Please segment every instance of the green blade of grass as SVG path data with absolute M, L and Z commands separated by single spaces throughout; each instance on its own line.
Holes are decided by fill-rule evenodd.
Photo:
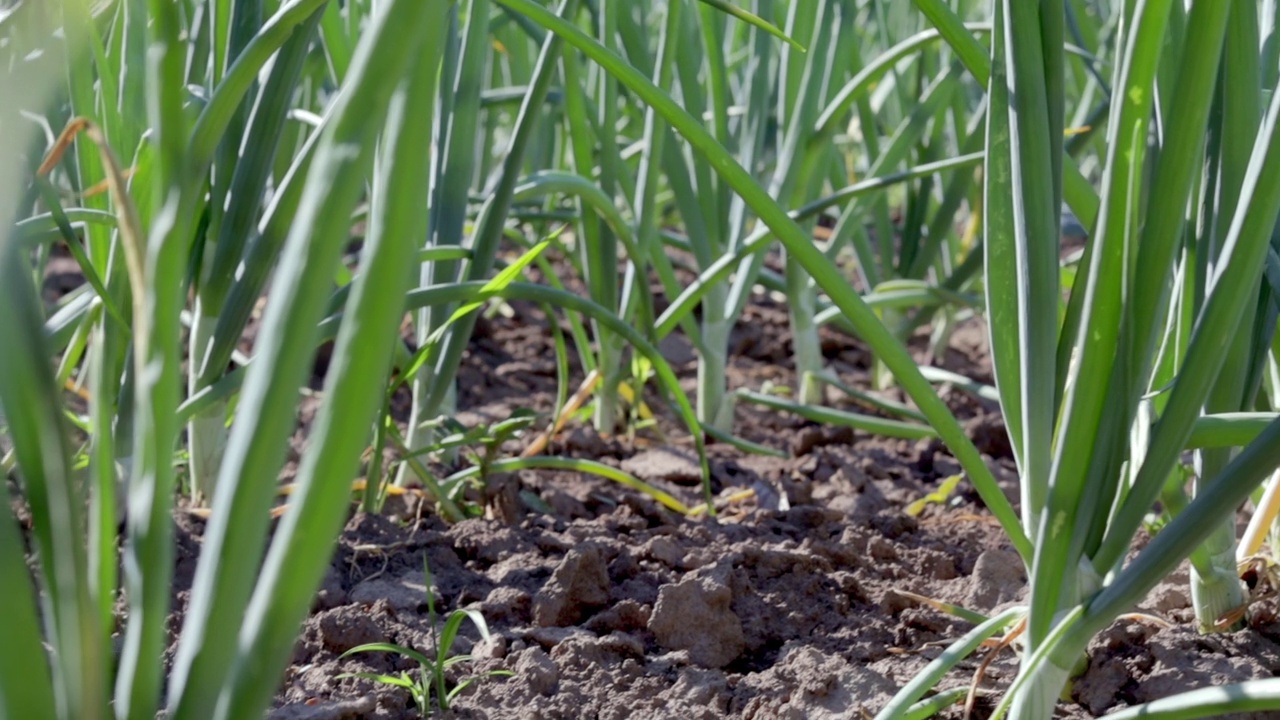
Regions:
M 325 378 L 325 401 L 312 428 L 312 444 L 300 463 L 291 510 L 282 520 L 264 564 L 262 577 L 248 606 L 233 672 L 225 685 L 232 699 L 220 717 L 237 719 L 257 712 L 268 701 L 290 653 L 290 641 L 306 613 L 329 559 L 327 550 L 343 523 L 349 500 L 348 479 L 356 474 L 373 419 L 378 413 L 404 306 L 404 291 L 411 282 L 410 261 L 418 249 L 414 240 L 425 233 L 428 219 L 419 194 L 430 174 L 432 125 L 449 0 L 408 0 L 381 4 L 360 41 L 347 79 L 353 92 L 336 112 L 331 144 L 321 148 L 299 213 L 319 221 L 326 212 L 349 213 L 362 185 L 332 172 L 358 160 L 344 149 L 363 135 L 366 149 L 382 113 L 388 116 L 376 167 L 369 233 L 356 282 L 334 350 L 335 363 Z M 305 232 L 292 234 L 283 267 L 293 269 L 295 257 L 316 255 L 315 240 L 307 240 Z M 292 294 L 271 321 L 295 322 L 299 311 L 317 299 L 322 286 L 309 298 Z M 347 227 L 325 229 L 331 252 L 341 250 Z M 319 548 L 315 538 L 330 538 Z
M 668 335 L 682 319 L 688 316 L 711 289 L 725 282 L 745 258 L 768 248 L 773 239 L 773 231 L 767 226 L 754 231 L 732 255 L 723 255 L 704 267 L 700 275 L 681 292 L 656 321 L 655 333 L 659 339 Z M 797 221 L 812 218 L 828 208 L 869 193 L 946 169 L 972 167 L 982 161 L 982 152 L 918 166 L 907 171 L 866 179 L 790 212 L 791 217 Z
M 1189 449 L 1208 447 L 1241 447 L 1251 442 L 1272 422 L 1278 418 L 1277 414 L 1272 412 L 1243 412 L 1239 413 L 1220 413 L 1198 417 L 1185 446 Z
M 1129 100 L 1113 109 L 1112 133 L 1102 191 L 1104 202 L 1097 236 L 1090 240 L 1094 253 L 1088 273 L 1088 293 L 1080 332 L 1074 343 L 1078 355 L 1067 377 L 1053 457 L 1052 485 L 1037 533 L 1037 595 L 1033 598 L 1029 634 L 1037 641 L 1047 636 L 1053 619 L 1063 606 L 1075 603 L 1082 588 L 1075 587 L 1077 558 L 1072 555 L 1083 551 L 1084 538 L 1075 529 L 1078 512 L 1086 519 L 1094 517 L 1079 505 L 1090 484 L 1104 481 L 1092 475 L 1091 462 L 1102 462 L 1104 407 L 1114 392 L 1119 398 L 1126 388 L 1112 386 L 1114 366 L 1128 349 L 1119 342 L 1124 310 L 1123 290 L 1135 260 L 1133 238 L 1136 231 L 1133 219 L 1139 198 L 1137 194 L 1147 142 L 1146 131 L 1153 100 L 1149 89 L 1160 57 L 1170 3 L 1162 1 L 1144 4 L 1136 14 L 1130 31 L 1125 37 L 1124 59 L 1118 87 Z M 1127 427 L 1127 419 L 1108 416 L 1117 426 Z M 1023 28 L 1010 28 L 1011 35 L 1027 31 Z
M 208 103 L 203 107 L 191 132 L 182 157 L 187 162 L 183 178 L 190 208 L 196 203 L 194 188 L 206 179 L 205 173 L 237 109 L 256 81 L 261 69 L 326 0 L 292 0 L 279 8 L 275 15 L 269 18 L 228 69 L 223 79 L 214 89 Z M 186 83 L 180 83 L 177 87 L 182 88 Z
M 590 209 L 603 219 L 621 242 L 631 259 L 639 258 L 641 252 L 633 230 L 611 199 L 600 187 L 581 175 L 550 170 L 545 170 L 530 175 L 520 181 L 513 191 L 513 202 L 525 201 L 551 194 L 570 194 L 579 198 L 586 208 Z
M 1051 476 L 1057 393 L 1054 384 L 1044 380 L 1056 376 L 1058 293 L 1058 201 L 1053 169 L 1060 164 L 1062 134 L 1054 134 L 1049 107 L 1061 103 L 1062 88 L 1046 72 L 1055 43 L 1060 55 L 1061 39 L 1041 36 L 1042 13 L 1052 12 L 1051 5 L 1006 2 L 997 7 L 988 122 L 988 162 L 986 198 L 986 285 L 993 359 L 1002 406 L 1007 416 L 1021 476 L 1022 514 L 1027 532 L 1037 532 L 1037 555 L 1031 573 L 1061 576 L 1062 565 L 1041 560 L 1045 553 L 1042 520 L 1055 478 Z M 1032 644 L 1043 639 L 1050 616 L 1035 601 L 1052 595 L 1033 595 L 1029 625 Z
M 98 625 L 98 609 L 83 580 L 87 575 L 83 498 L 72 470 L 66 424 L 61 417 L 58 388 L 54 384 L 41 329 L 39 302 L 25 263 L 15 244 L 7 240 L 0 248 L 0 334 L 14 342 L 11 351 L 0 353 L 0 400 L 22 478 L 22 489 L 34 517 L 43 519 L 33 527 L 34 544 L 39 554 L 43 610 L 53 647 L 53 693 L 48 692 L 49 674 L 38 669 L 20 672 L 1 681 L 7 689 L 11 682 L 31 686 L 12 690 L 3 704 L 23 702 L 32 713 L 12 717 L 55 717 L 65 719 L 107 717 L 107 650 Z M 33 596 L 20 597 L 34 589 L 28 580 L 21 540 L 0 537 L 9 546 L 2 550 L 5 563 L 16 562 L 21 576 L 10 588 L 17 596 L 9 600 L 19 619 Z M 4 665 L 35 662 L 43 668 L 45 652 L 38 641 L 34 649 L 29 646 L 30 633 L 39 631 L 40 624 L 32 620 L 32 625 L 17 632 L 12 649 L 5 649 Z M 40 706 L 26 705 L 47 695 L 58 703 Z M 21 659 L 12 657 L 13 651 L 34 650 L 34 655 Z M 7 510 L 0 522 L 16 534 Z
M 243 261 L 248 240 L 254 236 L 263 193 L 271 178 L 276 154 L 296 86 L 323 11 L 317 10 L 296 29 L 279 53 L 255 103 L 242 148 L 237 127 L 246 123 L 237 119 L 230 129 L 234 134 L 225 139 L 219 153 L 218 178 L 227 174 L 226 167 L 235 167 L 222 193 L 231 196 L 223 212 L 215 213 L 216 221 L 210 231 L 214 238 L 206 242 L 190 339 L 190 355 L 197 364 L 189 375 L 188 392 L 194 392 L 224 371 L 226 360 L 243 337 L 243 325 L 222 322 L 224 316 L 247 319 L 253 308 L 226 308 L 227 297 L 236 281 L 236 267 Z M 226 408 L 216 406 L 194 418 L 188 427 L 189 473 L 197 504 L 210 499 L 226 441 Z M 238 302 L 253 303 L 258 299 L 239 294 L 232 295 Z M 221 196 L 212 194 L 217 209 L 221 210 Z M 206 362 L 222 359 L 221 366 Z M 237 27 L 243 10 L 237 9 Z
M 1165 291 L 1169 271 L 1180 245 L 1166 240 L 1181 235 L 1186 219 L 1182 198 L 1188 197 L 1196 174 L 1202 166 L 1202 146 L 1217 78 L 1230 3 L 1198 3 L 1192 7 L 1190 23 L 1197 30 L 1187 35 L 1187 44 L 1181 53 L 1176 84 L 1178 91 L 1169 102 L 1175 103 L 1167 125 L 1165 143 L 1158 158 L 1151 190 L 1152 197 L 1167 198 L 1169 202 L 1152 202 L 1147 207 L 1138 264 L 1145 270 L 1136 277 L 1132 330 L 1139 344 L 1128 371 L 1132 382 L 1141 388 L 1142 368 L 1149 366 L 1159 330 L 1157 319 Z
M 535 77 L 521 106 L 502 166 L 488 199 L 480 211 L 472 244 L 473 258 L 466 271 L 467 279 L 487 277 L 493 263 L 516 185 L 519 181 L 525 153 L 534 133 L 540 109 L 550 88 L 562 43 L 552 35 L 541 47 L 535 70 Z M 429 391 L 420 408 L 430 418 L 453 389 L 454 377 L 475 322 L 474 316 L 459 322 L 447 336 L 440 349 Z M 565 0 L 559 10 L 562 17 L 572 17 L 577 7 L 577 0 Z
M 214 342 L 204 363 L 204 374 L 199 378 L 197 395 L 215 381 L 227 365 L 260 296 L 270 277 L 282 248 L 292 227 L 314 157 L 322 132 L 316 132 L 303 144 L 277 188 L 272 201 L 259 225 L 257 237 L 247 250 L 242 273 L 230 290 L 214 332 Z M 329 123 L 327 117 L 320 128 Z
M 938 437 L 937 431 L 927 425 L 886 419 L 875 416 L 794 402 L 778 397 L 757 392 L 740 389 L 736 394 L 739 398 L 758 405 L 794 414 L 809 420 L 825 424 L 850 427 L 877 435 L 907 439 L 916 439 Z
M 1095 557 L 1098 568 L 1110 568 L 1123 557 L 1129 542 L 1188 440 L 1210 388 L 1209 378 L 1215 377 L 1225 360 L 1222 351 L 1236 331 L 1246 307 L 1256 303 L 1258 282 L 1280 206 L 1280 94 L 1274 95 L 1262 128 L 1257 136 L 1252 160 L 1222 253 L 1222 258 L 1197 323 L 1181 369 L 1169 395 L 1168 403 L 1154 430 L 1148 452 L 1128 497 L 1114 519 Z
M 55 707 L 53 685 L 47 665 L 43 662 L 33 662 L 33 658 L 41 658 L 44 654 L 35 594 L 25 559 L 22 539 L 10 509 L 0 510 L 0 582 L 7 590 L 0 594 L 0 611 L 10 625 L 6 632 L 6 642 L 0 645 L 0 718 L 42 717 Z M 0 373 L 9 370 L 0 364 Z
M 990 55 L 973 36 L 948 5 L 941 0 L 914 0 L 917 7 L 941 33 L 964 63 L 979 84 L 986 86 L 990 78 L 991 68 Z M 1094 228 L 1099 212 L 1099 195 L 1074 161 L 1063 161 L 1062 196 L 1086 228 Z
M 443 668 L 445 662 L 449 660 L 448 656 L 463 622 L 469 619 L 477 629 L 482 639 L 489 640 L 490 632 L 482 614 L 477 610 L 469 608 L 460 608 L 452 613 L 449 617 L 441 631 L 437 649 L 437 663 Z
M 1124 708 L 1108 715 L 1109 720 L 1192 720 L 1230 714 L 1263 712 L 1280 710 L 1280 679 L 1270 678 L 1216 687 L 1199 689 L 1181 693 L 1150 702 Z
M 1222 81 L 1210 132 L 1222 141 L 1208 143 L 1210 171 L 1207 181 L 1218 186 L 1211 213 L 1217 226 L 1214 232 L 1201 234 L 1197 254 L 1207 261 L 1206 270 L 1216 274 L 1221 257 L 1219 239 L 1225 235 L 1240 198 L 1262 112 L 1261 71 L 1257 49 L 1261 44 L 1256 6 L 1246 3 L 1233 3 L 1227 22 L 1226 40 L 1223 44 Z M 1262 355 L 1254 350 L 1269 348 L 1276 318 L 1258 317 L 1258 304 L 1270 311 L 1269 287 L 1263 284 L 1259 300 L 1246 305 L 1239 329 L 1225 347 L 1225 361 L 1217 374 L 1205 402 L 1205 412 L 1227 412 L 1251 409 L 1259 387 Z M 1237 530 L 1233 519 L 1225 519 L 1197 553 L 1207 555 L 1213 561 L 1191 569 L 1191 597 L 1200 629 L 1212 629 L 1219 619 L 1243 607 L 1247 602 L 1234 557 Z M 1231 450 L 1207 447 L 1196 454 L 1198 474 L 1197 492 L 1205 480 L 1215 477 L 1230 460 Z
M 602 477 L 647 495 L 666 507 L 682 515 L 690 515 L 691 509 L 673 496 L 619 469 L 595 461 L 578 458 L 566 458 L 550 456 L 533 456 L 529 457 L 500 459 L 488 464 L 488 471 L 492 473 L 513 472 L 526 469 L 548 469 L 580 472 Z M 480 476 L 482 468 L 475 466 L 454 474 L 440 482 L 444 486 L 449 487 L 468 479 Z
M 762 30 L 784 41 L 803 52 L 805 48 L 799 43 L 787 35 L 780 29 L 756 15 L 745 10 L 725 0 L 699 0 L 705 4 Z
M 149 213 L 138 212 L 116 181 L 112 200 L 121 216 L 122 239 L 132 285 L 134 402 L 132 460 L 127 499 L 127 535 L 121 560 L 129 620 L 125 629 L 115 688 L 115 708 L 118 718 L 136 720 L 155 718 L 164 685 L 164 654 L 175 551 L 171 511 L 176 481 L 172 458 L 179 432 L 173 417 L 181 395 L 180 332 L 192 215 L 181 211 L 183 178 L 187 168 L 188 121 L 183 108 L 185 96 L 184 70 L 186 48 L 181 42 L 182 25 L 180 9 L 165 0 L 151 0 L 147 43 L 148 116 L 155 150 L 154 163 L 149 171 L 150 187 L 138 194 L 150 197 Z M 105 164 L 113 175 L 118 174 L 114 161 Z
M 10 346 L 0 356 L 0 407 L 17 463 L 17 477 L 34 519 L 31 540 L 39 565 L 28 570 L 23 540 L 9 510 L 0 511 L 0 583 L 6 588 L 4 601 L 9 640 L 0 644 L 0 712 L 12 717 L 86 718 L 97 720 L 109 717 L 109 655 L 98 600 L 89 594 L 83 518 L 84 497 L 73 473 L 66 424 L 62 419 L 59 389 L 54 384 L 44 317 L 20 233 L 11 224 L 25 197 L 32 162 L 25 155 L 37 127 L 19 114 L 22 108 L 45 108 L 56 95 L 68 68 L 63 63 L 76 64 L 77 50 L 50 46 L 27 56 L 0 77 L 0 123 L 10 135 L 0 145 L 0 334 Z M 25 4 L 12 9 L 5 21 L 37 38 L 55 38 L 43 8 Z
M 417 662 L 422 666 L 428 667 L 433 664 L 432 660 L 420 652 L 408 647 L 391 643 L 369 643 L 356 646 L 342 653 L 339 657 L 344 658 L 360 653 L 373 652 L 387 652 L 402 655 Z

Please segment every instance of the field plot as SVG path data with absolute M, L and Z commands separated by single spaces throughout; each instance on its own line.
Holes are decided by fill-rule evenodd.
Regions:
M 1280 717 L 1280 92 L 1280 14 L 1271 0 L 1163 0 L 0 0 L 0 464 L 8 496 L 0 518 L 0 720 L 190 720 L 391 718 L 1129 718 Z

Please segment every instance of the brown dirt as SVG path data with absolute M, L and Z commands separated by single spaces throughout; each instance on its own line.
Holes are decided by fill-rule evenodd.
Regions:
M 904 505 L 931 492 L 959 467 L 937 441 L 897 442 L 739 405 L 735 433 L 789 453 L 786 459 L 748 455 L 723 445 L 711 446 L 715 490 L 722 500 L 738 490 L 755 489 L 754 498 L 726 504 L 717 519 L 682 519 L 647 497 L 599 479 L 566 472 L 530 471 L 490 480 L 490 497 L 505 496 L 498 519 L 473 519 L 449 527 L 411 501 L 395 501 L 379 516 L 352 513 L 276 699 L 273 719 L 418 718 L 406 691 L 340 674 L 416 672 L 414 662 L 385 652 L 337 657 L 362 642 L 393 642 L 434 655 L 434 634 L 425 594 L 433 592 L 441 616 L 462 607 L 481 611 L 493 634 L 487 643 L 466 623 L 452 651 L 475 656 L 449 670 L 451 680 L 509 669 L 513 677 L 480 679 L 457 698 L 451 715 L 470 718 L 867 718 L 971 624 L 913 602 L 904 591 L 990 613 L 1025 599 L 1026 579 L 1014 552 L 967 482 L 944 504 L 929 506 L 919 518 L 904 514 Z M 1271 616 L 1234 635 L 1202 637 L 1192 629 L 1184 574 L 1155 590 L 1141 609 L 1174 624 L 1165 630 L 1147 621 L 1119 621 L 1091 643 L 1089 666 L 1055 717 L 1086 718 L 1195 687 L 1271 676 L 1280 670 L 1280 626 Z M 556 390 L 554 351 L 540 310 L 515 304 L 512 316 L 481 320 L 461 374 L 463 422 L 500 419 L 517 406 L 549 412 Z M 636 439 L 602 438 L 588 428 L 573 426 L 552 443 L 550 454 L 593 458 L 631 471 L 689 503 L 701 500 L 686 433 L 664 416 L 665 442 L 644 431 Z M 730 386 L 793 385 L 785 310 L 758 296 L 733 336 Z M 1011 497 L 1016 493 L 1009 447 L 997 409 L 945 387 L 943 394 L 972 433 Z M 972 321 L 951 337 L 951 349 L 936 363 L 990 383 L 983 328 Z M 857 341 L 824 330 L 824 351 L 833 369 L 850 385 L 867 388 L 869 355 Z M 175 614 L 180 617 L 195 568 L 203 522 L 181 513 Z M 1007 649 L 987 670 L 983 689 L 997 693 L 1016 673 L 1016 657 Z M 691 393 L 695 367 L 687 343 L 674 339 L 663 347 Z M 949 675 L 942 688 L 969 684 L 983 654 Z M 423 564 L 429 564 L 434 582 L 425 586 Z M 914 347 L 923 358 L 924 337 Z

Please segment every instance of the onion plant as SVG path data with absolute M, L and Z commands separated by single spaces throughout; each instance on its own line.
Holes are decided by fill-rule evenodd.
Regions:
M 473 187 L 485 178 L 475 178 L 477 137 L 480 132 L 480 97 L 489 60 L 489 4 L 484 0 L 473 0 L 451 8 L 449 22 L 459 28 L 445 48 L 444 80 L 449 91 L 443 94 L 438 120 L 440 143 L 438 160 L 434 164 L 430 185 L 432 211 L 424 247 L 462 246 L 468 216 L 468 198 Z M 437 368 L 438 362 L 432 357 L 412 382 L 414 398 L 406 447 L 412 452 L 431 440 L 427 423 L 443 410 L 450 411 L 453 395 L 452 378 L 447 369 Z M 450 307 L 422 309 L 415 317 L 416 340 L 422 344 L 450 315 Z M 459 261 L 447 260 L 421 265 L 419 281 L 424 285 L 459 278 Z M 491 231 L 489 239 L 473 249 L 476 254 L 492 257 L 497 237 Z M 409 478 L 411 465 L 404 464 L 399 472 L 401 484 Z
M 858 8 L 851 3 L 842 8 L 839 68 L 846 75 L 835 74 L 820 100 L 817 116 L 805 117 L 792 160 L 820 177 L 840 178 L 829 158 L 848 157 L 841 171 L 845 177 L 878 177 L 943 160 L 951 155 L 972 153 L 980 150 L 980 136 L 966 117 L 961 68 L 933 35 L 915 35 L 921 21 L 905 7 L 875 3 Z M 924 173 L 905 180 L 905 187 L 896 193 L 900 205 L 901 231 L 890 217 L 889 198 L 882 194 L 854 198 L 844 204 L 834 222 L 825 251 L 832 259 L 846 253 L 854 260 L 852 271 L 859 287 L 867 291 L 899 291 L 909 287 L 925 290 L 913 302 L 888 304 L 877 308 L 884 322 L 904 341 L 918 323 L 908 322 L 908 310 L 918 305 L 951 307 L 954 303 L 932 293 L 932 288 L 949 283 L 956 289 L 974 275 L 972 262 L 967 268 L 961 260 L 973 249 L 960 242 L 952 227 L 958 208 L 971 198 L 974 175 L 962 164 L 947 180 L 944 192 L 938 192 L 939 173 Z M 819 299 L 791 263 L 787 270 L 788 297 L 793 299 L 793 327 L 799 322 L 806 326 L 838 318 L 835 312 L 818 313 Z M 883 365 L 876 361 L 872 379 L 879 386 L 886 378 Z M 803 372 L 815 379 L 822 374 L 820 364 L 811 361 Z M 801 393 L 808 402 L 818 401 L 816 385 Z M 923 309 L 915 315 L 925 320 L 930 314 Z M 802 320 L 800 314 L 812 315 L 812 321 Z M 945 334 L 945 321 L 936 328 Z
M 297 79 L 325 9 L 324 2 L 301 0 L 274 6 L 269 16 L 255 3 L 121 3 L 91 8 L 82 3 L 25 4 L 4 18 L 5 36 L 18 42 L 5 48 L 5 167 L 0 304 L 11 349 L 0 371 L 0 394 L 39 548 L 41 602 L 55 662 L 49 669 L 34 616 L 5 648 L 0 700 L 6 717 L 151 718 L 165 705 L 173 717 L 247 717 L 266 707 L 330 553 L 316 538 L 336 535 L 379 393 L 389 371 L 414 247 L 405 240 L 425 231 L 425 215 L 416 192 L 429 168 L 432 112 L 449 0 L 379 2 L 370 12 L 326 117 L 306 135 L 305 150 L 289 147 L 284 176 L 272 176 L 289 103 L 309 93 Z M 231 299 L 255 301 L 277 253 L 281 262 L 220 466 L 205 468 L 222 479 L 206 486 L 215 508 L 172 676 L 165 679 L 163 661 L 173 565 L 174 451 L 180 428 L 183 310 L 188 293 L 197 295 L 195 324 L 214 322 L 191 333 L 191 376 L 224 371 L 231 350 L 219 346 L 223 324 L 242 326 L 250 312 Z M 85 245 L 83 271 L 102 280 L 69 321 L 87 330 L 89 416 L 86 475 L 73 467 L 77 439 L 69 429 L 47 360 L 55 353 L 29 269 L 30 248 L 10 224 L 32 210 L 32 190 L 53 179 L 82 191 L 106 179 L 110 201 L 92 201 L 110 212 L 74 232 L 53 193 L 39 194 L 60 241 Z M 261 568 L 272 488 L 295 424 L 294 399 L 310 369 L 318 329 L 355 205 L 373 176 L 370 228 L 339 336 L 324 402 L 298 476 L 300 490 Z M 6 509 L 0 554 L 16 618 L 35 610 L 20 543 Z M 123 577 L 129 608 L 120 657 L 110 656 L 116 594 L 116 473 L 125 471 Z M 19 109 L 69 129 L 52 147 L 23 141 L 37 125 L 17 115 Z M 221 299 L 202 294 L 211 278 L 223 284 Z M 265 185 L 274 188 L 265 215 L 261 207 Z M 193 434 L 214 428 L 194 417 Z M 230 222 L 245 236 L 223 235 Z
M 822 213 L 839 207 L 830 238 L 820 245 L 831 260 L 851 251 L 860 286 L 893 294 L 870 299 L 902 338 L 920 323 L 905 316 L 911 307 L 952 305 L 979 264 L 958 262 L 968 250 L 953 240 L 951 220 L 968 195 L 982 135 L 964 123 L 957 68 L 943 65 L 937 78 L 926 77 L 939 62 L 928 50 L 943 43 L 936 31 L 910 37 L 868 63 L 862 59 L 862 47 L 880 47 L 901 25 L 898 9 L 884 15 L 875 3 L 753 3 L 761 18 L 777 19 L 794 42 L 777 44 L 772 33 L 731 25 L 707 9 L 688 19 L 674 73 L 659 64 L 649 77 L 662 88 L 671 74 L 679 81 L 677 99 L 690 114 L 704 117 L 713 136 L 785 206 L 796 207 L 795 218 L 812 234 Z M 817 326 L 835 320 L 846 330 L 852 329 L 831 301 L 819 293 L 802 267 L 788 258 L 782 274 L 764 268 L 764 252 L 773 246 L 768 224 L 760 223 L 751 204 L 734 195 L 725 198 L 728 182 L 698 154 L 678 151 L 656 132 L 640 164 L 646 178 L 653 176 L 649 163 L 662 165 L 684 233 L 667 241 L 691 253 L 700 278 L 690 287 L 678 287 L 667 254 L 648 255 L 668 294 L 679 298 L 657 319 L 660 336 L 680 326 L 699 352 L 698 410 L 705 427 L 729 430 L 734 395 L 724 397 L 728 335 L 755 289 L 762 285 L 787 295 L 800 400 L 819 401 L 819 378 L 825 379 Z M 883 188 L 907 183 L 913 218 L 929 226 L 926 234 L 911 234 L 899 252 L 892 241 L 893 229 Z M 928 102 L 905 111 L 892 106 L 882 88 L 892 88 L 899 97 L 910 82 L 928 83 Z M 637 68 L 650 68 L 650 57 L 639 42 L 627 42 L 628 57 Z M 935 176 L 954 170 L 940 198 L 932 192 Z M 880 244 L 873 249 L 863 221 L 872 216 Z M 866 141 L 852 141 L 843 130 L 852 124 Z M 881 151 L 879 133 L 882 125 L 892 130 Z M 947 157 L 952 146 L 969 153 L 957 158 Z M 701 36 L 706 56 L 692 51 Z M 690 322 L 695 306 L 701 312 L 698 324 Z M 677 32 L 663 34 L 659 47 Z
M 1112 91 L 1103 137 L 1097 217 L 1063 310 L 1059 279 L 1059 216 L 1074 168 L 1064 140 L 1068 78 L 1080 69 L 1065 60 L 1067 2 L 995 2 L 991 54 L 972 52 L 977 44 L 943 2 L 915 1 L 964 56 L 973 75 L 988 83 L 985 184 L 986 292 L 997 384 L 1020 473 L 1023 525 L 1034 546 L 1022 670 L 1000 709 L 1016 717 L 1049 717 L 1089 638 L 1137 601 L 1188 555 L 1193 561 L 1197 610 L 1202 625 L 1242 603 L 1231 534 L 1221 530 L 1242 502 L 1280 462 L 1280 422 L 1273 420 L 1241 449 L 1217 448 L 1202 452 L 1192 500 L 1168 507 L 1177 515 L 1131 563 L 1123 562 L 1161 491 L 1182 494 L 1180 460 L 1201 414 L 1254 407 L 1260 355 L 1268 354 L 1275 321 L 1269 287 L 1262 281 L 1280 205 L 1275 163 L 1280 154 L 1280 104 L 1273 95 L 1264 114 L 1256 4 L 1148 2 L 1119 4 Z M 880 717 L 899 717 L 917 692 L 901 694 Z
M 624 104 L 613 73 L 596 71 L 590 84 L 579 57 L 565 55 L 566 115 L 574 167 L 581 176 L 593 174 L 601 189 L 620 196 L 631 211 L 632 225 L 620 233 L 584 213 L 579 226 L 585 274 L 593 300 L 645 325 L 653 321 L 653 303 L 648 294 L 648 272 L 655 271 L 670 296 L 681 290 L 660 229 L 667 214 L 659 192 L 667 193 L 683 224 L 696 268 L 705 268 L 723 255 L 747 226 L 746 208 L 722 183 L 711 165 L 680 150 L 664 118 L 650 106 Z M 725 14 L 723 3 L 643 3 L 623 9 L 615 5 L 600 6 L 594 27 L 599 45 L 625 56 L 660 87 L 672 93 L 677 86 L 685 107 L 695 114 L 710 116 L 720 141 L 747 167 L 758 166 L 771 111 L 767 106 L 776 86 L 774 54 L 780 31 L 772 25 L 772 3 L 756 3 L 758 15 L 739 11 L 734 19 Z M 678 321 L 697 351 L 699 374 L 697 397 L 698 418 L 704 426 L 725 431 L 731 430 L 732 406 L 725 402 L 725 368 L 728 336 L 738 312 L 726 304 L 728 285 L 723 281 L 710 285 L 700 323 L 683 316 Z M 605 377 L 597 392 L 596 427 L 611 432 L 618 420 L 616 391 L 623 371 L 615 336 L 598 327 L 598 364 Z M 639 142 L 638 161 L 630 164 L 622 155 L 623 144 Z M 645 17 L 657 16 L 661 31 L 651 43 Z M 615 133 L 622 117 L 635 124 L 635 133 Z M 626 249 L 626 268 L 620 279 L 618 269 L 619 249 Z M 731 105 L 745 109 L 731 121 Z M 586 110 L 594 105 L 596 122 Z M 706 73 L 708 88 L 700 79 Z

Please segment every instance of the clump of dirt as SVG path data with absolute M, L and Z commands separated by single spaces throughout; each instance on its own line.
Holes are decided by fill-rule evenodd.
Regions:
M 627 503 L 597 518 L 567 522 L 531 516 L 514 528 L 493 520 L 469 520 L 449 528 L 400 526 L 393 518 L 356 516 L 349 525 L 318 611 L 307 624 L 281 699 L 283 705 L 374 694 L 379 708 L 365 717 L 413 717 L 402 694 L 359 680 L 334 681 L 344 671 L 395 672 L 411 668 L 397 657 L 370 655 L 339 661 L 336 656 L 362 642 L 390 642 L 423 648 L 432 647 L 432 625 L 426 613 L 423 561 L 429 562 L 441 611 L 468 606 L 482 612 L 495 635 L 486 643 L 469 627 L 457 651 L 471 651 L 478 658 L 462 670 L 477 673 L 510 668 L 515 677 L 482 682 L 462 697 L 455 708 L 461 717 L 635 717 L 662 710 L 700 717 L 841 717 L 860 708 L 873 710 L 888 700 L 923 648 L 963 632 L 964 623 L 904 601 L 894 590 L 909 590 L 958 601 L 981 589 L 971 548 L 1000 552 L 1001 537 L 983 522 L 962 523 L 945 534 L 886 510 L 872 516 L 870 524 L 851 523 L 847 514 L 805 505 L 783 512 L 751 511 L 713 521 L 674 523 L 642 506 Z M 392 535 L 402 538 L 394 553 L 383 555 L 352 549 Z
M 1280 669 L 1280 647 L 1273 636 L 1252 629 L 1237 633 L 1205 635 L 1198 633 L 1193 625 L 1183 624 L 1165 628 L 1138 620 L 1126 620 L 1116 624 L 1093 639 L 1089 649 L 1089 668 L 1074 684 L 1072 697 L 1086 709 L 1096 714 L 1114 706 L 1145 703 L 1195 688 L 1219 686 L 1275 676 Z M 1272 711 L 1232 715 L 1228 717 L 1252 720 L 1274 719 L 1278 714 Z

